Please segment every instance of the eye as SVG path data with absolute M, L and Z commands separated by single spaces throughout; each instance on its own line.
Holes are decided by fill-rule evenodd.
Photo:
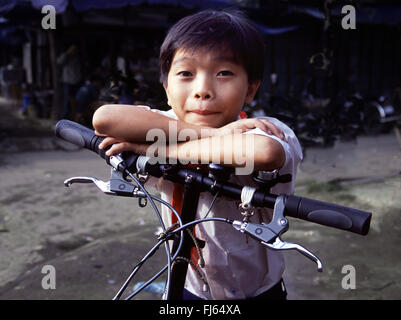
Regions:
M 233 72 L 232 72 L 228 70 L 224 70 L 220 71 L 217 75 L 218 76 L 230 76 L 234 75 Z
M 178 76 L 183 77 L 191 77 L 192 75 L 192 73 L 188 71 L 181 71 L 177 73 Z

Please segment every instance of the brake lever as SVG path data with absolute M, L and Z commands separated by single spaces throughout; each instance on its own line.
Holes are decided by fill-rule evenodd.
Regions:
M 266 246 L 274 250 L 295 250 L 316 263 L 317 265 L 317 269 L 318 273 L 323 271 L 323 266 L 319 258 L 316 256 L 311 252 L 305 248 L 297 244 L 284 241 L 281 240 L 279 236 L 277 236 L 272 244 L 268 243 L 262 241 L 261 243 Z
M 244 233 L 248 234 L 253 238 L 259 241 L 264 245 L 273 250 L 295 250 L 316 263 L 317 265 L 317 271 L 322 272 L 323 268 L 322 264 L 318 257 L 305 248 L 297 244 L 286 242 L 281 240 L 280 235 L 284 233 L 288 230 L 289 226 L 288 220 L 284 217 L 285 203 L 285 195 L 281 195 L 277 197 L 274 208 L 273 215 L 271 222 L 267 224 L 265 223 L 257 224 L 249 222 L 233 221 L 232 224 L 234 228 Z
M 74 177 L 67 179 L 64 181 L 64 185 L 67 187 L 71 186 L 74 183 L 94 183 L 103 193 L 111 195 L 117 195 L 116 192 L 111 191 L 110 188 L 110 182 L 105 182 L 94 177 Z
M 67 187 L 74 183 L 93 183 L 104 193 L 109 195 L 120 196 L 134 197 L 143 198 L 147 198 L 146 194 L 137 187 L 133 185 L 128 181 L 124 178 L 122 173 L 111 168 L 111 174 L 110 181 L 106 182 L 98 179 L 94 177 L 73 177 L 68 179 L 64 181 L 64 185 Z

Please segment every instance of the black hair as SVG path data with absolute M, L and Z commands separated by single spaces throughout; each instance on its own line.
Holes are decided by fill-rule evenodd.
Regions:
M 244 67 L 248 75 L 248 82 L 251 83 L 262 79 L 264 70 L 265 52 L 265 45 L 263 37 L 250 21 L 249 21 L 241 11 L 230 9 L 226 10 L 205 10 L 183 18 L 171 27 L 161 47 L 159 59 L 160 67 L 160 80 L 163 84 L 167 84 L 167 79 L 174 56 L 178 49 L 189 50 L 195 50 L 201 48 L 205 48 L 211 50 L 217 48 L 221 50 L 231 50 L 235 61 Z

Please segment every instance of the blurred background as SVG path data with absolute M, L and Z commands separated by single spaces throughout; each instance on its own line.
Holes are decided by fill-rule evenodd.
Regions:
M 209 8 L 240 7 L 263 33 L 267 46 L 265 77 L 255 102 L 245 108 L 250 114 L 276 116 L 290 125 L 306 145 L 317 143 L 332 144 L 336 138 L 353 138 L 357 135 L 382 132 L 391 128 L 391 124 L 399 119 L 401 106 L 400 73 L 401 8 L 396 1 L 375 1 L 371 0 L 351 1 L 318 0 L 310 1 L 212 0 L 202 1 L 172 0 L 68 1 L 17 0 L 0 2 L 0 63 L 1 95 L 23 116 L 56 119 L 67 118 L 90 125 L 91 114 L 103 102 L 141 104 L 166 109 L 165 97 L 158 79 L 158 54 L 161 43 L 169 27 L 179 19 L 198 10 Z M 344 29 L 341 22 L 349 12 L 342 13 L 341 9 L 350 3 L 355 9 L 354 29 Z M 55 10 L 53 29 L 43 29 L 42 21 L 49 23 L 48 11 L 40 12 L 46 4 L 51 4 Z
M 286 255 L 287 269 L 285 277 L 290 299 L 401 299 L 399 239 L 401 172 L 401 6 L 399 1 L 268 0 L 0 0 L 0 167 L 0 299 L 110 299 L 116 291 L 132 266 L 153 244 L 157 221 L 150 207 L 137 209 L 136 200 L 105 197 L 94 187 L 82 186 L 64 187 L 62 181 L 72 176 L 91 175 L 108 180 L 109 169 L 97 156 L 54 138 L 54 125 L 58 119 L 70 119 L 91 127 L 92 113 L 103 103 L 145 104 L 153 108 L 167 109 L 166 99 L 159 80 L 158 63 L 159 48 L 169 28 L 182 17 L 206 8 L 237 7 L 244 11 L 263 34 L 267 48 L 265 75 L 255 101 L 244 108 L 248 116 L 274 116 L 289 125 L 299 137 L 305 155 L 296 179 L 296 194 L 373 211 L 372 230 L 367 238 L 307 223 L 296 222 L 286 238 L 306 246 L 328 264 L 325 273 L 317 275 L 312 264 L 296 253 Z M 57 271 L 57 290 L 43 290 L 41 268 L 47 264 L 55 266 Z M 341 285 L 343 265 L 355 266 L 358 284 L 355 290 L 345 290 Z M 341 11 L 346 4 L 355 7 L 355 28 L 343 28 L 344 17 L 352 25 L 349 14 Z M 159 299 L 159 288 L 146 292 L 142 299 Z M 142 279 L 147 279 L 160 267 L 150 264 Z M 55 21 L 48 10 L 41 11 L 48 4 L 55 8 Z M 157 260 L 163 266 L 165 257 Z

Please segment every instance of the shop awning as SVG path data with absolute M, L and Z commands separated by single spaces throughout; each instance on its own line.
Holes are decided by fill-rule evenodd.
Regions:
M 122 8 L 128 6 L 135 6 L 143 4 L 154 5 L 164 5 L 181 6 L 189 9 L 198 8 L 202 9 L 211 8 L 218 8 L 236 5 L 233 1 L 229 0 L 112 0 L 114 1 L 106 0 L 0 0 L 0 14 L 6 13 L 12 10 L 17 6 L 26 6 L 31 4 L 33 7 L 40 10 L 44 5 L 52 5 L 59 14 L 65 11 L 69 3 L 71 4 L 74 9 L 80 12 L 93 9 L 97 10 Z
M 356 23 L 371 24 L 398 25 L 401 21 L 401 5 L 396 6 L 396 5 L 391 6 L 389 5 L 383 5 L 381 6 L 368 6 L 358 7 L 355 9 Z M 325 18 L 324 13 L 320 10 L 318 8 L 306 6 L 289 5 L 288 10 L 289 13 L 301 14 L 305 14 L 321 20 Z M 342 6 L 338 6 L 331 11 L 331 14 L 335 17 L 340 18 L 345 15 L 341 13 Z

